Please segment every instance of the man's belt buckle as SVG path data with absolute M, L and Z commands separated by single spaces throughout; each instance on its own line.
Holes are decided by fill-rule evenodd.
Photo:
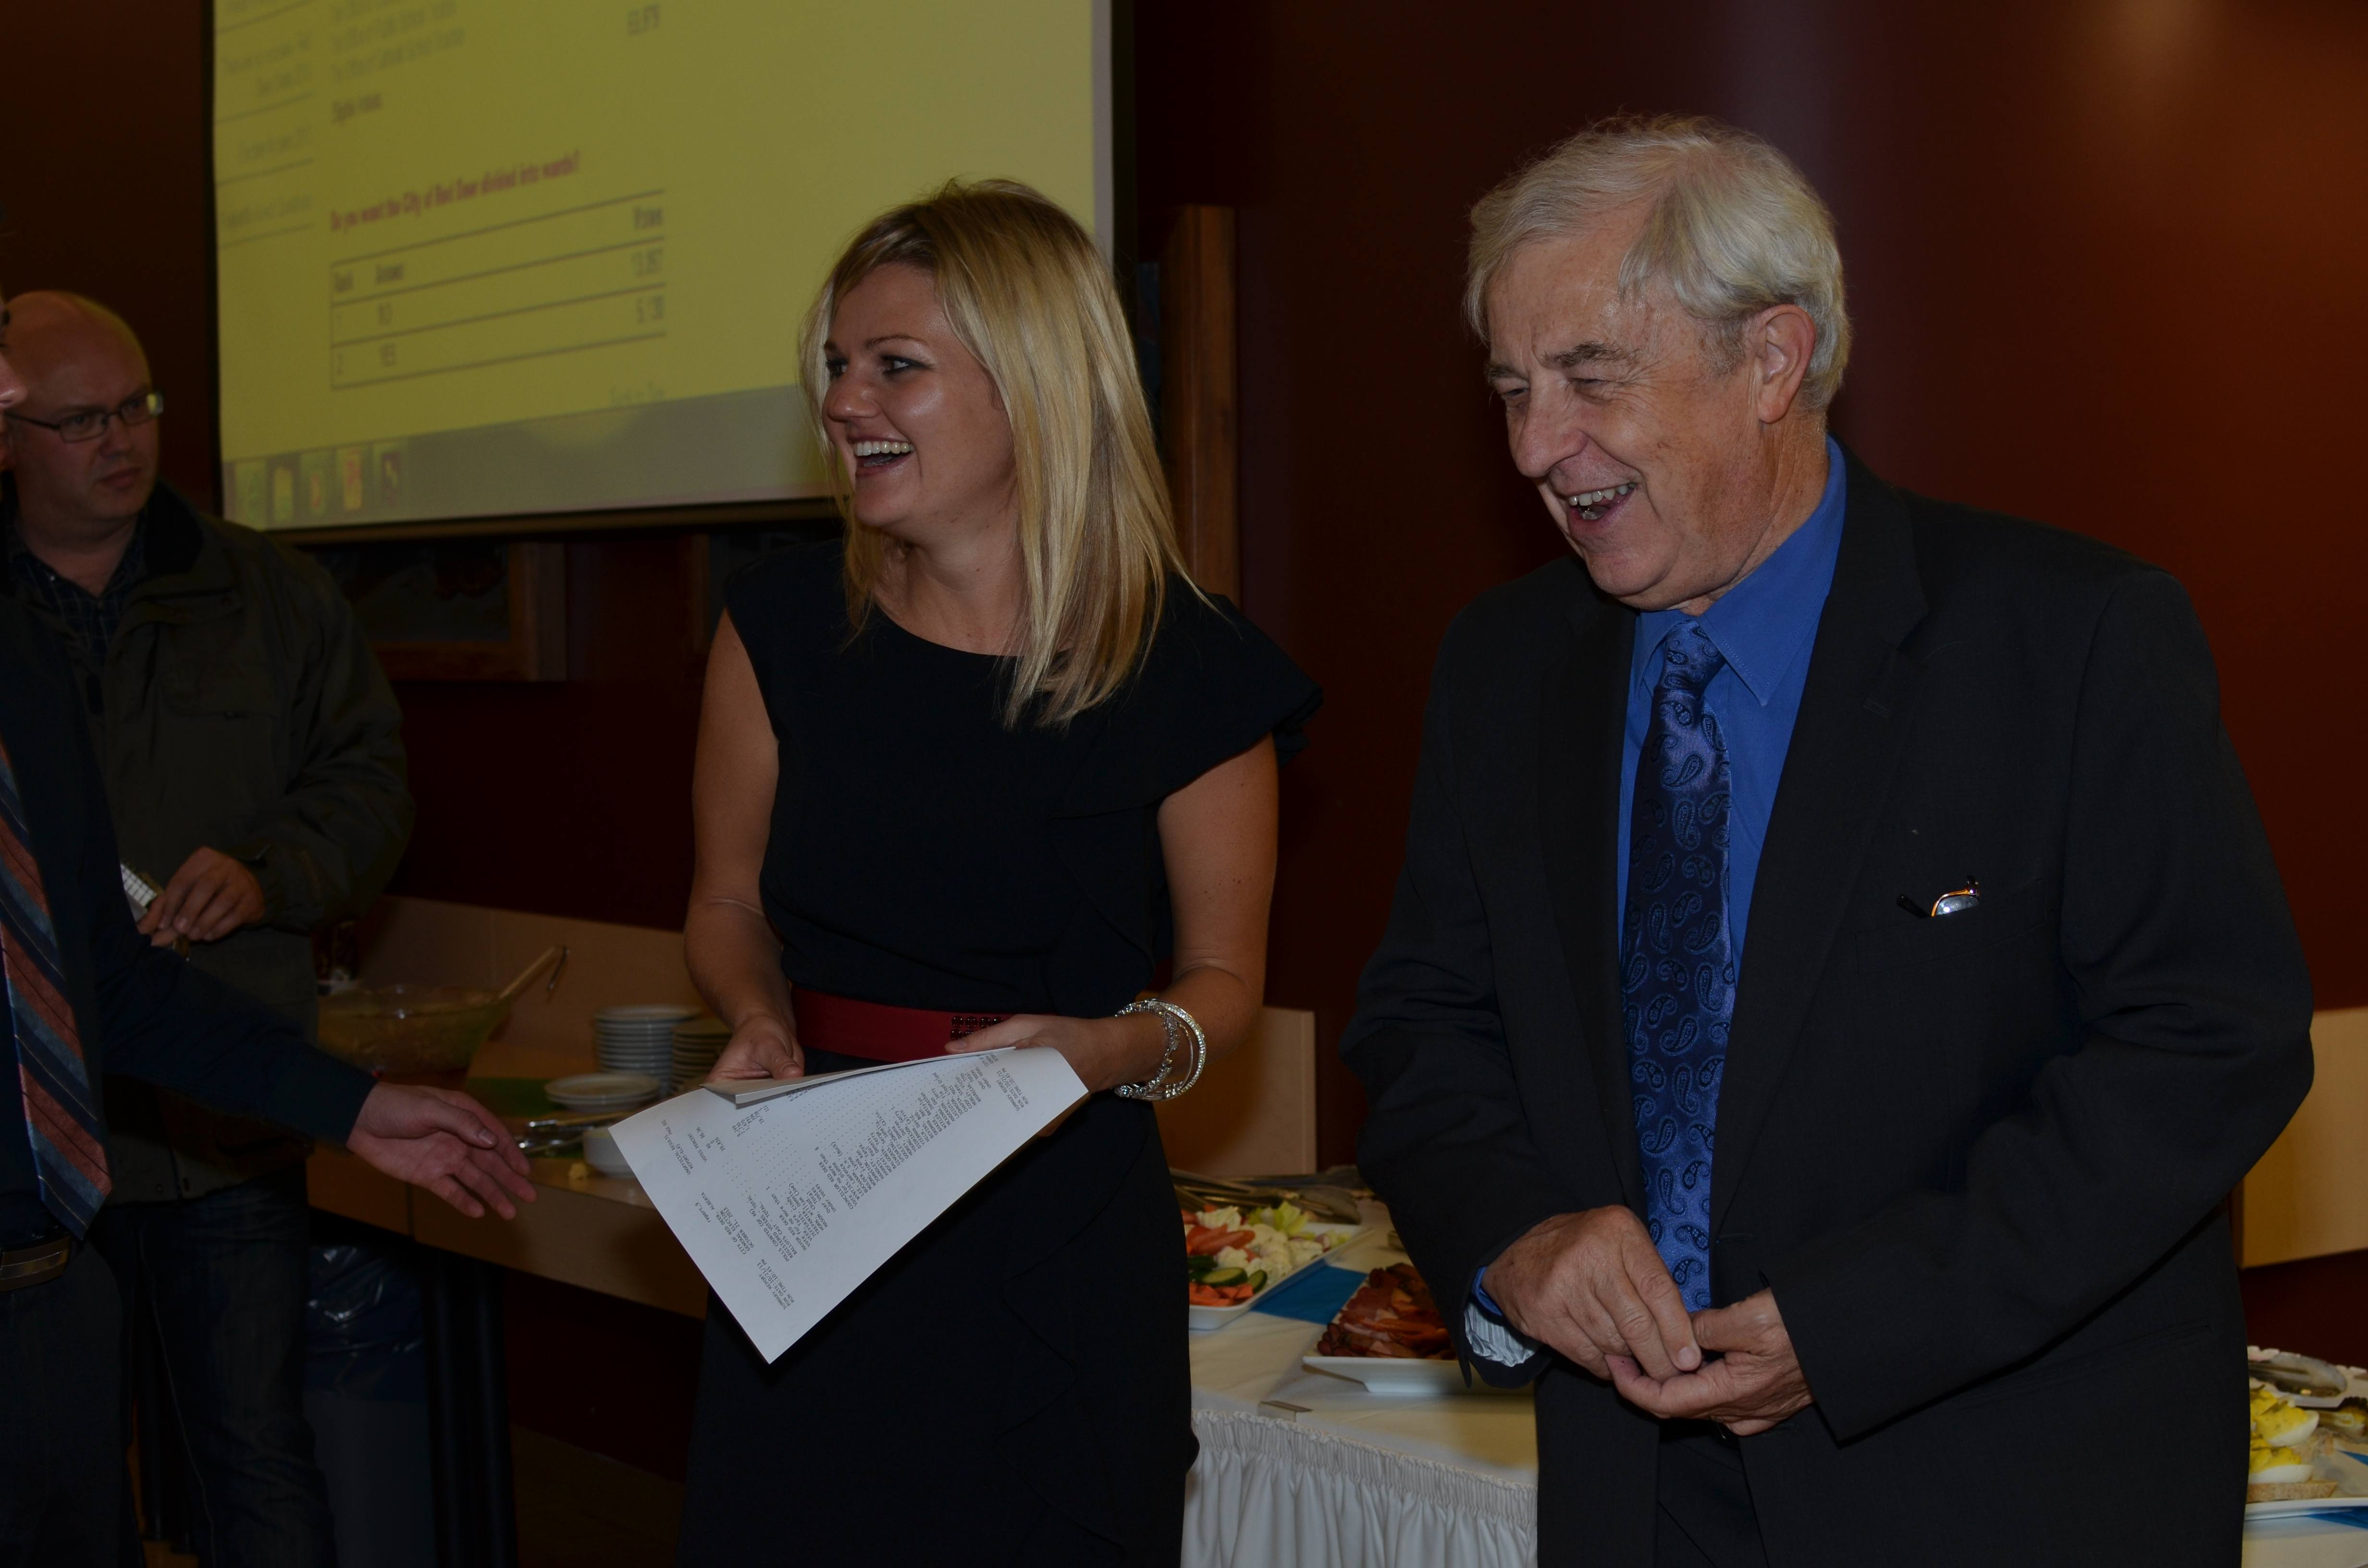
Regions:
M 43 1283 L 63 1273 L 72 1257 L 74 1244 L 70 1237 L 60 1237 L 52 1241 L 19 1250 L 0 1252 L 0 1293 Z

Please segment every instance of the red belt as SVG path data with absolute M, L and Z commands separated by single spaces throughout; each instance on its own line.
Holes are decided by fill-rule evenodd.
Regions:
M 801 1045 L 880 1062 L 911 1061 L 945 1053 L 951 1041 L 1006 1019 L 1010 1015 L 943 1012 L 863 1002 L 800 986 L 792 988 L 791 1000 L 798 1038 Z

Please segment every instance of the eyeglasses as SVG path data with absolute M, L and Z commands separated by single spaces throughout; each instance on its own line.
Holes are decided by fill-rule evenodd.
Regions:
M 127 428 L 140 426 L 160 416 L 165 407 L 162 392 L 152 391 L 128 400 L 116 408 L 76 412 L 58 421 L 44 420 L 12 411 L 6 413 L 7 419 L 50 429 L 63 442 L 78 444 L 98 439 L 105 432 L 109 419 L 118 420 Z

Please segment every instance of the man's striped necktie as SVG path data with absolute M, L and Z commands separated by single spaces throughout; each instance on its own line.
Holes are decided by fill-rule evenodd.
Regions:
M 110 1190 L 104 1131 L 75 1020 L 66 1003 L 54 926 L 9 756 L 0 743 L 0 967 L 5 972 L 14 1056 L 41 1199 L 79 1239 Z

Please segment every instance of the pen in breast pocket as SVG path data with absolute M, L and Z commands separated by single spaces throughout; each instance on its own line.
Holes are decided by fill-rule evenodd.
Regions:
M 1946 916 L 1976 907 L 1980 902 L 1980 890 L 1978 881 L 1969 880 L 1964 887 L 1942 893 L 1927 907 L 1907 893 L 1899 894 L 1897 901 L 1899 906 L 1918 918 L 1930 918 Z

